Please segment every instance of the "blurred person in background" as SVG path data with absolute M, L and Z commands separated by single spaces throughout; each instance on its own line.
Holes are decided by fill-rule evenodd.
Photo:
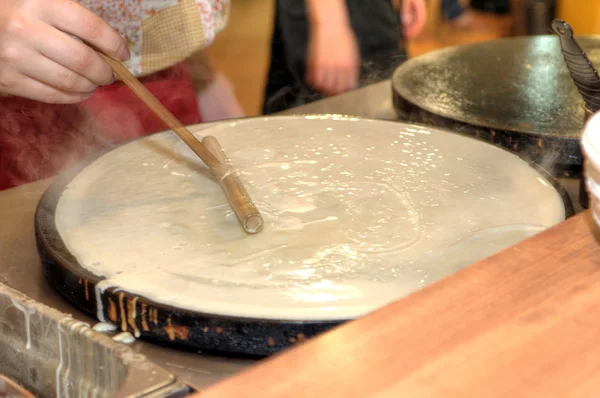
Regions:
M 479 29 L 484 29 L 489 27 L 489 21 L 484 20 L 469 7 L 464 7 L 460 0 L 441 0 L 441 5 L 442 15 L 452 28 L 464 30 Z
M 506 14 L 510 12 L 510 0 L 471 0 L 470 3 L 472 8 L 476 10 L 502 15 Z
M 195 84 L 190 73 L 190 66 L 199 65 L 199 60 L 189 58 L 212 43 L 215 37 L 227 24 L 230 0 L 180 0 L 176 1 L 118 0 L 3 0 L 0 4 L 0 133 L 0 190 L 55 175 L 65 167 L 91 153 L 121 142 L 165 129 L 163 123 L 121 82 L 116 82 L 110 67 L 86 42 L 117 60 L 124 61 L 131 72 L 185 125 L 203 121 L 200 102 L 206 104 L 206 94 L 214 91 L 225 92 L 222 78 L 210 79 L 203 85 Z M 207 109 L 208 114 L 223 112 Z
M 271 56 L 263 109 L 265 115 L 314 101 L 329 95 L 340 94 L 366 84 L 389 78 L 394 69 L 408 57 L 402 45 L 403 40 L 416 37 L 424 27 L 426 18 L 425 0 L 401 0 L 401 6 L 395 9 L 392 0 L 276 0 L 274 29 L 272 39 Z

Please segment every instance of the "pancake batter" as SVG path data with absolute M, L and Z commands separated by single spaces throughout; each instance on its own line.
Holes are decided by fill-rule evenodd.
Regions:
M 106 278 L 101 287 L 114 286 L 164 304 L 195 311 L 253 318 L 300 320 L 342 320 L 361 316 L 417 289 L 564 220 L 564 205 L 557 191 L 528 164 L 509 152 L 469 138 L 439 130 L 397 123 L 319 116 L 252 119 L 220 124 L 205 133 L 216 136 L 239 171 L 250 195 L 265 218 L 265 230 L 253 236 L 243 233 L 220 188 L 194 154 L 170 132 L 134 141 L 99 158 L 72 180 L 57 205 L 57 229 L 69 250 L 87 270 Z

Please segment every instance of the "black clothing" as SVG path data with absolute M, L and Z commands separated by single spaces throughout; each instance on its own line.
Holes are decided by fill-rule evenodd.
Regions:
M 271 59 L 264 100 L 263 113 L 270 114 L 320 99 L 322 95 L 311 88 L 305 81 L 309 27 L 307 11 L 304 0 L 276 0 L 275 20 L 271 51 Z M 396 67 L 407 58 L 406 52 L 401 47 L 402 37 L 398 12 L 393 7 L 390 0 L 346 0 L 350 22 L 356 36 L 361 56 L 361 68 L 360 85 L 370 84 L 390 77 Z

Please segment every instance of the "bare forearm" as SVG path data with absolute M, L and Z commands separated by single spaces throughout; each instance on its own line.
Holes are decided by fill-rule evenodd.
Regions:
M 319 26 L 337 24 L 347 25 L 349 22 L 348 12 L 345 0 L 305 0 L 306 5 L 308 12 L 308 18 L 311 26 Z
M 349 21 L 349 13 L 345 0 L 305 0 L 308 11 L 308 16 L 310 28 L 310 38 L 307 53 L 307 67 L 306 80 L 309 85 L 324 94 L 333 95 L 342 93 L 356 87 L 358 81 L 360 58 L 357 41 Z

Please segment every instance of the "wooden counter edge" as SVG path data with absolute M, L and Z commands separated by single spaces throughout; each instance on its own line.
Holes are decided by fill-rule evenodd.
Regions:
M 548 397 L 600 396 L 600 245 L 589 212 L 584 212 L 542 233 L 358 320 L 351 322 L 263 362 L 198 394 L 203 398 L 226 397 L 467 397 L 543 396 Z

